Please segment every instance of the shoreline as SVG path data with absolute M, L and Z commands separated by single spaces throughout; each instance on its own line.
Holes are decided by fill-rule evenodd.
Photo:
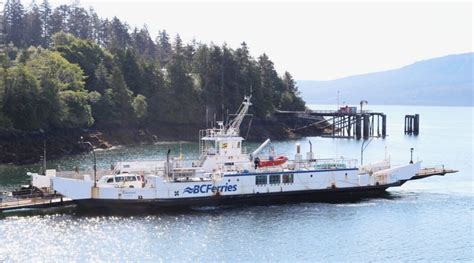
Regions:
M 197 124 L 182 124 L 158 123 L 151 127 L 130 126 L 126 127 L 95 127 L 88 129 L 51 130 L 43 132 L 37 131 L 0 130 L 0 164 L 24 165 L 37 163 L 42 160 L 45 142 L 48 160 L 54 160 L 66 156 L 78 154 L 88 151 L 87 147 L 78 143 L 81 137 L 90 142 L 98 150 L 107 150 L 116 147 L 124 147 L 145 144 L 159 144 L 177 142 L 191 142 L 199 140 L 198 133 L 200 129 L 204 129 L 203 125 Z M 260 141 L 269 138 L 276 140 L 294 139 L 306 136 L 316 136 L 321 135 L 323 131 L 317 127 L 312 127 L 307 130 L 297 134 L 291 132 L 288 124 L 275 120 L 254 120 L 249 130 L 248 123 L 242 125 L 241 134 L 247 141 Z

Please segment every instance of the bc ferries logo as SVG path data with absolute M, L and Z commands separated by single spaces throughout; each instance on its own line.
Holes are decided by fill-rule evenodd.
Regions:
M 204 193 L 213 192 L 211 193 L 222 192 L 233 192 L 237 190 L 237 185 L 230 185 L 226 183 L 225 185 L 215 186 L 211 184 L 195 185 L 193 186 L 195 187 L 186 187 L 183 192 L 184 193 L 193 194 Z

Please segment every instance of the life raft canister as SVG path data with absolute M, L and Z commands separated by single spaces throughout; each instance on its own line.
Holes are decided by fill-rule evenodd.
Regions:
M 264 167 L 275 166 L 283 164 L 288 161 L 288 158 L 284 156 L 278 156 L 278 157 L 272 160 L 260 160 L 258 166 L 260 167 Z

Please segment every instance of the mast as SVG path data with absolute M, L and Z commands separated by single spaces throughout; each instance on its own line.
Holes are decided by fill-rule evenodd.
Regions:
M 240 126 L 251 105 L 252 105 L 250 101 L 251 97 L 252 96 L 245 96 L 243 101 L 238 110 L 235 118 L 230 121 L 227 125 L 225 132 L 226 135 L 234 135 L 238 136 L 240 131 Z

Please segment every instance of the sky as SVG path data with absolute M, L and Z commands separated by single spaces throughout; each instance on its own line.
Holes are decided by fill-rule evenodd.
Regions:
M 81 0 L 81 5 L 85 7 L 92 6 L 101 18 L 116 16 L 130 25 L 140 27 L 146 24 L 154 38 L 158 31 L 164 29 L 171 35 L 179 34 L 185 42 L 195 39 L 199 42 L 221 44 L 225 43 L 233 48 L 238 48 L 245 40 L 255 58 L 265 52 L 273 61 L 278 72 L 288 71 L 298 80 L 328 80 L 353 75 L 398 68 L 421 60 L 453 54 L 472 52 L 473 3 L 432 2 L 424 1 L 415 3 L 407 2 L 310 2 L 274 2 L 270 1 L 256 2 L 245 1 L 241 2 L 219 1 L 221 2 L 179 1 L 168 2 L 147 0 L 131 1 L 121 1 L 103 0 L 99 1 Z M 54 6 L 73 2 L 49 0 Z

